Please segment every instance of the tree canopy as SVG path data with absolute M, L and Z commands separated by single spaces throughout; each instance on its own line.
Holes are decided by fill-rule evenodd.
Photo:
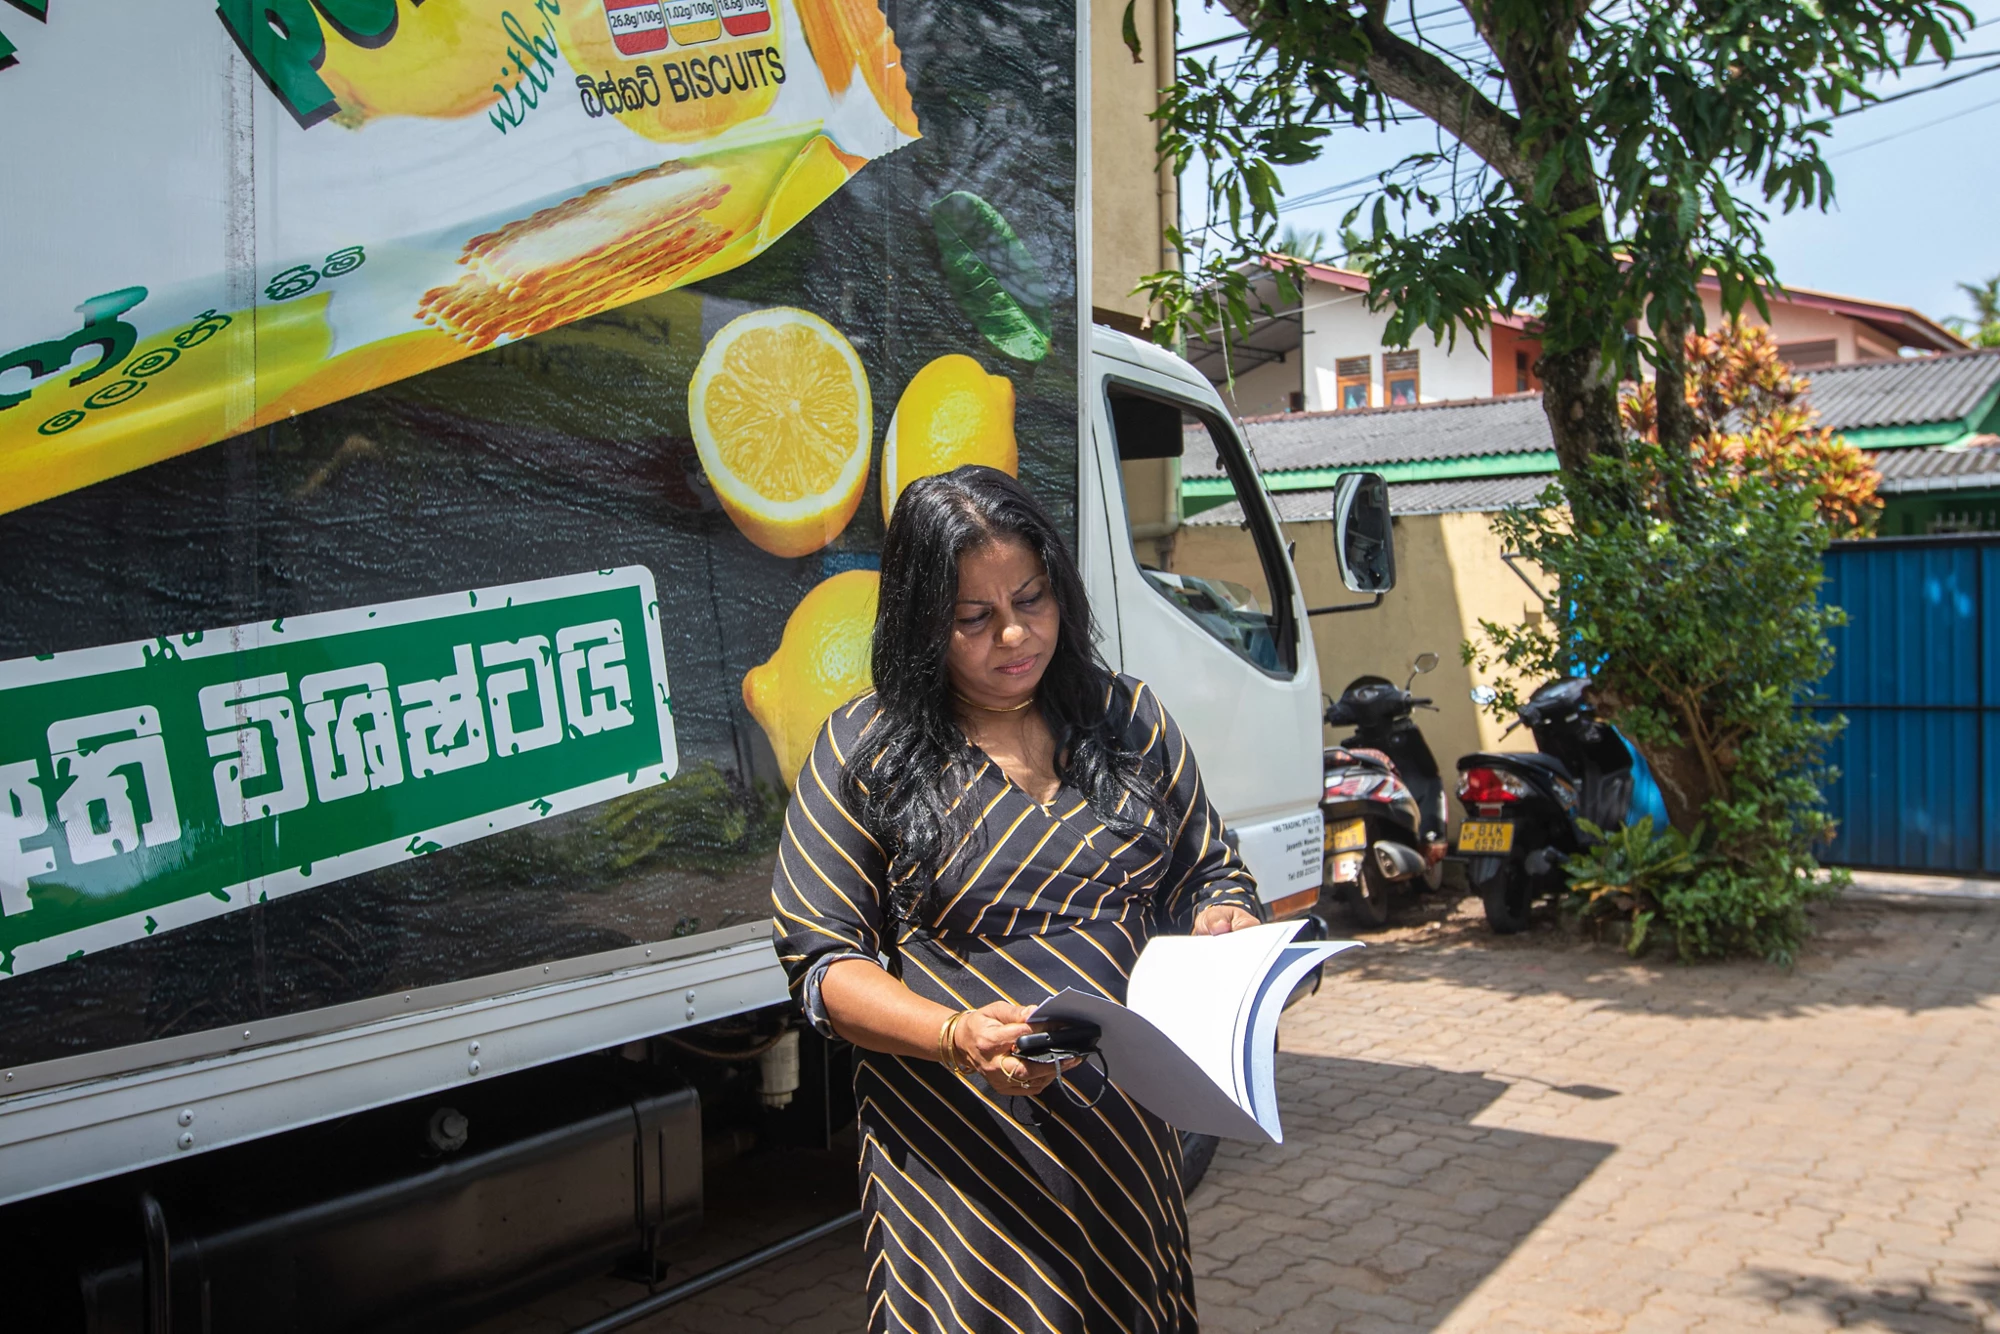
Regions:
M 1159 111 L 1162 151 L 1182 169 L 1204 164 L 1208 234 L 1171 239 L 1200 262 L 1146 279 L 1166 337 L 1246 326 L 1251 319 L 1248 265 L 1276 249 L 1281 168 L 1313 160 L 1335 128 L 1425 117 L 1438 128 L 1438 149 L 1404 159 L 1348 221 L 1365 221 L 1373 302 L 1394 309 L 1385 338 L 1404 343 L 1422 329 L 1437 337 L 1482 336 L 1490 309 L 1537 314 L 1544 346 L 1539 371 L 1559 461 L 1583 490 L 1585 461 L 1619 447 L 1617 384 L 1650 363 L 1661 381 L 1659 435 L 1670 447 L 1687 447 L 1699 432 L 1682 393 L 1686 334 L 1704 328 L 1700 283 L 1712 275 L 1725 311 L 1764 306 L 1763 290 L 1779 279 L 1762 243 L 1769 212 L 1824 206 L 1833 199 L 1834 176 L 1821 149 L 1836 116 L 1867 101 L 1869 79 L 1931 55 L 1947 60 L 1973 17 L 1959 0 L 1468 0 L 1419 13 L 1413 0 L 1393 9 L 1388 0 L 1219 0 L 1247 34 L 1238 53 L 1186 57 Z M 1426 36 L 1426 24 L 1450 13 L 1473 37 L 1450 47 Z
M 1979 284 L 1959 283 L 1959 288 L 1972 303 L 1974 312 L 1973 319 L 1949 318 L 1945 322 L 1977 347 L 2000 347 L 2000 275 L 1996 275 Z

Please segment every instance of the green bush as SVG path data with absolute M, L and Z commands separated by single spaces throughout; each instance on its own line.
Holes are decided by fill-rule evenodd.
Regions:
M 1596 916 L 1620 911 L 1631 919 L 1635 948 L 1664 932 L 1683 959 L 1747 953 L 1789 963 L 1806 931 L 1804 903 L 1834 888 L 1821 874 L 1812 849 L 1832 832 L 1822 801 L 1823 751 L 1842 721 L 1816 719 L 1805 705 L 1832 661 L 1826 631 L 1842 614 L 1818 600 L 1828 528 L 1818 509 L 1820 489 L 1795 473 L 1751 470 L 1725 478 L 1699 474 L 1647 440 L 1634 440 L 1625 457 L 1593 460 L 1581 485 L 1553 484 L 1536 508 L 1504 513 L 1496 524 L 1502 542 L 1533 560 L 1557 586 L 1543 621 L 1516 627 L 1481 621 L 1482 639 L 1464 646 L 1466 661 L 1505 674 L 1496 713 L 1518 710 L 1522 688 L 1579 671 L 1593 676 L 1596 705 L 1645 753 L 1662 785 L 1675 830 L 1622 831 L 1571 865 L 1572 885 Z

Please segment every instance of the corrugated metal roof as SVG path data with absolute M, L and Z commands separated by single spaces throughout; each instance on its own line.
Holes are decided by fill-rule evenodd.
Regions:
M 1875 455 L 1883 495 L 2000 488 L 2000 435 L 1984 435 L 1963 446 L 1893 449 Z M 1532 504 L 1555 478 L 1550 473 L 1393 484 L 1389 486 L 1392 513 L 1402 515 L 1497 511 Z M 1272 493 L 1282 522 L 1327 520 L 1330 516 L 1332 490 L 1325 488 Z M 1241 523 L 1241 507 L 1232 502 L 1190 517 L 1190 525 L 1205 526 Z
M 1985 435 L 1961 446 L 1882 451 L 1876 458 L 1876 467 L 1882 478 L 1880 492 L 1891 495 L 2000 486 L 2000 436 Z
M 1388 487 L 1392 514 L 1417 515 L 1464 512 L 1490 512 L 1531 504 L 1555 477 L 1546 474 L 1392 484 Z M 1274 493 L 1272 497 L 1282 522 L 1330 521 L 1332 492 L 1329 488 Z M 1242 511 L 1235 501 L 1195 515 L 1186 521 L 1193 526 L 1218 526 L 1242 523 Z
M 2000 349 L 1981 350 L 1817 368 L 1807 373 L 1810 381 L 1807 401 L 1819 414 L 1819 424 L 1840 431 L 1949 422 L 1965 419 L 2000 382 Z
M 1242 424 L 1260 467 L 1267 472 L 1525 454 L 1554 448 L 1538 393 L 1405 407 L 1291 414 L 1246 419 Z M 1966 352 L 1820 368 L 1810 372 L 1809 403 L 1818 411 L 1821 424 L 1838 431 L 1963 421 L 2000 383 L 2000 348 Z M 1203 427 L 1189 426 L 1184 475 L 1192 478 L 1221 476 Z
M 1357 467 L 1371 464 L 1533 453 L 1554 448 L 1538 393 L 1405 407 L 1294 414 L 1246 419 L 1242 424 L 1260 468 L 1267 472 L 1324 467 Z M 1190 477 L 1220 476 L 1205 429 L 1197 425 L 1188 428 L 1184 475 Z

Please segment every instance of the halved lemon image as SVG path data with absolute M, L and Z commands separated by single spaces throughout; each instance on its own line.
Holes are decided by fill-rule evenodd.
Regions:
M 944 473 L 962 465 L 979 463 L 1018 476 L 1018 451 L 1014 427 L 1015 399 L 1013 383 L 1004 376 L 988 374 L 976 360 L 963 354 L 948 354 L 931 361 L 909 380 L 892 415 L 884 446 L 880 499 L 885 525 L 902 490 L 920 477 Z
M 872 410 L 866 373 L 851 343 L 822 318 L 797 308 L 773 307 L 730 320 L 708 343 L 690 381 L 688 400 L 690 428 L 702 466 L 724 510 L 751 542 L 777 556 L 796 557 L 821 549 L 841 533 L 856 512 L 865 486 L 872 436 Z
M 871 683 L 870 659 L 880 580 L 875 571 L 853 570 L 836 574 L 814 587 L 789 615 L 778 647 L 769 660 L 747 672 L 742 687 L 744 702 L 769 739 L 788 787 L 794 784 L 821 726 L 834 710 L 867 689 Z

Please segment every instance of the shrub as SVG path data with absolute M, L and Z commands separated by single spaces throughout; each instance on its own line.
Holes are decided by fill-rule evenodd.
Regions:
M 1662 787 L 1674 829 L 1621 830 L 1571 866 L 1573 894 L 1594 916 L 1620 912 L 1631 920 L 1634 949 L 1664 930 L 1684 959 L 1744 953 L 1789 962 L 1805 932 L 1804 903 L 1832 890 L 1812 851 L 1832 830 L 1821 799 L 1824 749 L 1843 723 L 1816 719 L 1802 707 L 1832 661 L 1826 632 L 1842 615 L 1819 601 L 1824 547 L 1831 537 L 1872 519 L 1875 477 L 1859 452 L 1814 427 L 1798 400 L 1801 383 L 1779 364 L 1762 330 L 1726 339 L 1690 339 L 1689 400 L 1703 428 L 1692 450 L 1676 455 L 1651 438 L 1649 387 L 1628 400 L 1629 445 L 1623 457 L 1594 460 L 1582 478 L 1549 487 L 1538 508 L 1508 512 L 1495 523 L 1502 541 L 1538 564 L 1557 586 L 1541 623 L 1509 627 L 1481 620 L 1481 640 L 1464 646 L 1466 661 L 1505 673 L 1496 712 L 1518 709 L 1521 684 L 1579 672 L 1593 676 L 1595 701 L 1647 757 Z

